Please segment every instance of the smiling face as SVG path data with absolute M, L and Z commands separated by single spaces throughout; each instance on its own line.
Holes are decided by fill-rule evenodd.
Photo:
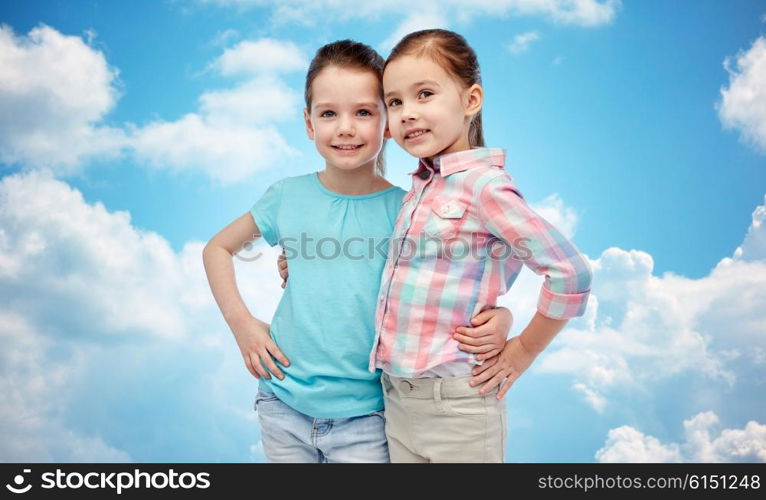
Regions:
M 383 145 L 383 139 L 387 134 L 385 109 L 380 97 L 380 82 L 373 72 L 359 69 L 329 66 L 318 73 L 311 84 L 311 109 L 304 109 L 304 117 L 309 138 L 315 141 L 317 150 L 326 161 L 327 166 L 348 170 L 363 167 L 373 168 Z
M 430 159 L 442 154 L 470 149 L 468 134 L 471 117 L 480 110 L 482 97 L 480 86 L 476 85 L 466 88 L 429 57 L 405 55 L 392 60 L 386 67 L 383 78 L 383 83 L 389 123 L 390 134 L 400 146 L 413 156 Z

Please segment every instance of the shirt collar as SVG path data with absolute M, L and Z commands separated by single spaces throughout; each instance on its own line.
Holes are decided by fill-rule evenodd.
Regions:
M 409 175 L 419 175 L 423 172 L 428 170 L 441 171 L 441 175 L 445 177 L 458 172 L 481 166 L 494 166 L 504 168 L 505 150 L 500 148 L 485 148 L 481 147 L 437 156 L 432 163 L 425 159 L 420 159 L 418 168 Z

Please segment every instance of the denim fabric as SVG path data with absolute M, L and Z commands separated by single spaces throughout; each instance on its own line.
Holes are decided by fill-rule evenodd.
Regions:
M 275 395 L 259 390 L 254 406 L 260 423 L 263 449 L 268 461 L 274 463 L 350 463 L 354 462 L 383 463 L 389 462 L 388 447 L 385 432 L 385 415 L 383 410 L 348 418 L 314 418 L 299 412 L 284 403 Z

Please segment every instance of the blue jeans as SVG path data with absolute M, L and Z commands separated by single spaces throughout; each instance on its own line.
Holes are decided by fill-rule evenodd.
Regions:
M 330 419 L 314 418 L 299 412 L 282 402 L 277 396 L 259 390 L 255 400 L 255 408 L 260 423 L 263 449 L 268 461 L 274 463 L 290 462 L 335 463 L 367 462 L 378 463 L 389 463 L 388 447 L 385 432 L 385 416 L 383 410 L 355 417 Z

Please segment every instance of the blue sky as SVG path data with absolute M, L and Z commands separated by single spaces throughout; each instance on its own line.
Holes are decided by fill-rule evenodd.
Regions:
M 11 346 L 0 359 L 0 374 L 7 390 L 3 406 L 25 411 L 0 413 L 0 460 L 262 461 L 251 402 L 254 385 L 206 287 L 198 250 L 215 232 L 246 211 L 269 184 L 282 177 L 322 169 L 322 163 L 302 129 L 301 96 L 307 62 L 321 44 L 341 38 L 361 39 L 386 55 L 393 42 L 412 29 L 443 26 L 462 33 L 478 52 L 486 91 L 484 118 L 487 144 L 507 149 L 507 168 L 532 206 L 567 232 L 595 265 L 594 293 L 587 316 L 572 322 L 509 395 L 509 460 L 766 460 L 766 403 L 751 394 L 763 394 L 766 354 L 764 305 L 766 274 L 766 9 L 760 1 L 715 2 L 604 1 L 562 2 L 479 1 L 471 3 L 386 1 L 363 7 L 356 2 L 228 0 L 117 2 L 79 1 L 4 2 L 0 7 L 0 255 L 0 332 Z M 280 294 L 272 262 L 238 268 L 238 282 L 252 310 L 268 318 Z M 527 272 L 503 302 L 516 313 L 515 334 L 532 314 L 540 279 Z M 407 189 L 414 161 L 392 143 L 387 147 L 389 180 Z M 749 451 L 736 455 L 732 442 Z

